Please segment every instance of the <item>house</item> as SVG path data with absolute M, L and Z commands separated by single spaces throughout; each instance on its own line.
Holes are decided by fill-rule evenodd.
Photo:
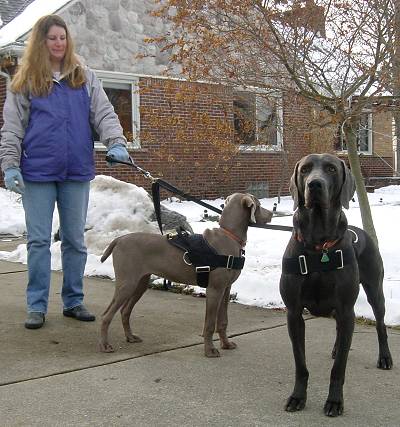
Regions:
M 56 13 L 65 19 L 75 41 L 77 51 L 89 66 L 95 70 L 119 116 L 129 143 L 130 154 L 136 163 L 155 177 L 161 177 L 186 192 L 204 198 L 224 196 L 237 191 L 248 191 L 260 197 L 288 194 L 288 183 L 295 163 L 304 155 L 313 151 L 321 151 L 321 137 L 310 128 L 310 118 L 314 111 L 305 101 L 295 96 L 281 98 L 279 93 L 266 96 L 262 91 L 236 88 L 202 82 L 190 82 L 178 77 L 169 79 L 163 75 L 168 61 L 167 55 L 145 41 L 145 37 L 153 37 L 165 30 L 165 22 L 148 14 L 154 4 L 151 0 L 54 0 L 40 10 L 38 0 L 14 0 L 10 2 L 0 0 L 0 15 L 4 25 L 0 30 L 0 110 L 4 102 L 7 79 L 13 74 L 23 52 L 24 43 L 35 20 L 7 31 L 6 25 L 27 21 L 22 19 L 28 10 L 39 14 Z M 360 133 L 360 147 L 365 154 L 362 158 L 362 166 L 367 178 L 392 176 L 393 159 L 390 115 L 375 115 L 366 111 L 366 122 L 369 130 Z M 109 175 L 150 189 L 151 182 L 130 167 L 107 168 L 104 147 L 96 141 L 96 173 Z M 343 145 L 339 140 L 339 152 L 345 154 Z M 332 151 L 332 139 L 326 148 Z M 7 40 L 12 32 L 16 32 L 14 38 Z

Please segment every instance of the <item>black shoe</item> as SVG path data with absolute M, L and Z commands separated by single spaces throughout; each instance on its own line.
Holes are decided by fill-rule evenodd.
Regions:
M 80 305 L 73 308 L 66 310 L 65 308 L 63 311 L 63 315 L 67 317 L 71 317 L 81 321 L 94 321 L 95 319 L 95 315 L 91 314 L 86 308 L 84 305 Z
M 25 328 L 30 329 L 37 329 L 41 328 L 44 324 L 45 320 L 45 316 L 44 313 L 38 312 L 29 312 L 27 318 L 25 322 Z

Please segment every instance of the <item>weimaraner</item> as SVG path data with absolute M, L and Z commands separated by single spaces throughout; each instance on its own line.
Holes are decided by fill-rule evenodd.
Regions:
M 196 285 L 196 273 L 194 267 L 186 263 L 183 256 L 184 252 L 169 243 L 166 236 L 147 233 L 132 233 L 116 239 L 109 245 L 101 259 L 102 263 L 112 252 L 116 281 L 115 293 L 110 304 L 103 314 L 101 328 L 100 351 L 107 352 L 112 352 L 113 348 L 108 340 L 108 332 L 109 326 L 117 310 L 121 308 L 122 322 L 127 342 L 140 342 L 140 338 L 132 334 L 130 326 L 130 315 L 133 307 L 147 289 L 150 275 L 153 274 L 175 282 Z M 260 202 L 253 196 L 249 194 L 235 193 L 227 198 L 219 222 L 219 228 L 206 229 L 203 234 L 205 241 L 220 254 L 239 257 L 246 240 L 247 230 L 250 222 L 261 225 L 271 221 L 272 213 L 260 206 Z M 226 333 L 228 323 L 227 310 L 230 294 L 231 285 L 240 276 L 240 270 L 217 268 L 209 273 L 209 280 L 206 292 L 206 312 L 203 332 L 204 342 L 204 349 L 206 357 L 216 357 L 220 355 L 213 343 L 213 334 L 215 330 L 218 332 L 222 349 L 234 349 L 237 345 L 229 340 Z
M 292 344 L 295 362 L 295 383 L 293 392 L 288 399 L 285 407 L 286 411 L 298 411 L 304 408 L 306 400 L 307 386 L 309 374 L 305 363 L 305 324 L 302 316 L 303 308 L 307 308 L 311 314 L 318 316 L 328 316 L 333 314 L 336 320 L 336 341 L 332 351 L 332 356 L 335 360 L 331 371 L 329 392 L 324 408 L 325 415 L 334 417 L 343 414 L 343 389 L 346 365 L 354 328 L 354 307 L 361 283 L 375 315 L 379 346 L 378 369 L 392 369 L 392 359 L 388 345 L 386 327 L 384 323 L 385 303 L 382 285 L 384 271 L 382 261 L 378 249 L 367 233 L 357 227 L 349 226 L 342 207 L 347 209 L 355 190 L 354 177 L 343 161 L 331 154 L 312 154 L 303 158 L 296 164 L 290 185 L 290 189 L 296 210 L 293 217 L 294 229 L 283 257 L 280 285 L 280 292 L 287 309 L 288 331 Z

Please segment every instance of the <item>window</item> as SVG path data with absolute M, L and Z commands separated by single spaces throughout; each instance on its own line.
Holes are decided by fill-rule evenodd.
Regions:
M 124 134 L 130 147 L 140 147 L 139 140 L 140 121 L 139 120 L 139 104 L 138 79 L 134 76 L 121 73 L 101 72 L 96 72 L 110 101 L 113 106 L 115 111 L 119 118 Z M 100 143 L 98 134 L 94 133 L 95 145 L 98 148 L 104 148 L 103 144 Z
M 372 113 L 366 112 L 361 115 L 357 131 L 357 146 L 358 152 L 368 154 L 372 154 Z M 346 143 L 344 135 L 342 131 L 342 126 L 340 126 L 338 130 L 338 134 L 335 146 L 336 151 L 346 151 L 347 149 Z
M 234 119 L 235 141 L 240 146 L 240 150 L 247 151 L 266 150 L 280 150 L 282 146 L 282 109 L 279 97 L 267 96 L 260 93 L 240 91 L 236 91 L 234 95 L 233 107 L 234 111 Z

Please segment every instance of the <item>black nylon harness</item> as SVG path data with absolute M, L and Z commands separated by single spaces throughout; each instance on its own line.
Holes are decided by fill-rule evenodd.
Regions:
M 321 272 L 330 271 L 343 268 L 347 264 L 351 262 L 353 252 L 353 248 L 347 248 L 345 249 L 334 249 L 323 253 L 313 254 L 304 254 L 291 258 L 283 258 L 282 263 L 282 273 L 289 274 L 306 275 L 315 272 Z M 322 257 L 325 254 L 328 259 L 327 261 L 322 261 Z
M 357 258 L 357 244 L 359 240 L 357 233 L 349 228 L 347 231 L 354 234 L 353 247 L 348 247 L 344 249 L 340 249 L 322 250 L 322 252 L 314 254 L 302 254 L 296 257 L 289 258 L 285 257 L 282 260 L 282 272 L 286 274 L 306 275 L 315 272 L 323 272 L 342 269 L 346 265 L 352 262 L 354 254 Z
M 175 233 L 169 233 L 166 235 L 169 243 L 178 248 L 184 251 L 183 258 L 184 262 L 189 265 L 193 265 L 196 271 L 197 285 L 202 287 L 207 288 L 208 284 L 210 271 L 220 267 L 228 269 L 241 270 L 244 265 L 245 259 L 243 249 L 239 258 L 232 255 L 221 255 L 211 246 L 208 243 L 201 234 L 190 234 L 183 230 L 180 230 Z

